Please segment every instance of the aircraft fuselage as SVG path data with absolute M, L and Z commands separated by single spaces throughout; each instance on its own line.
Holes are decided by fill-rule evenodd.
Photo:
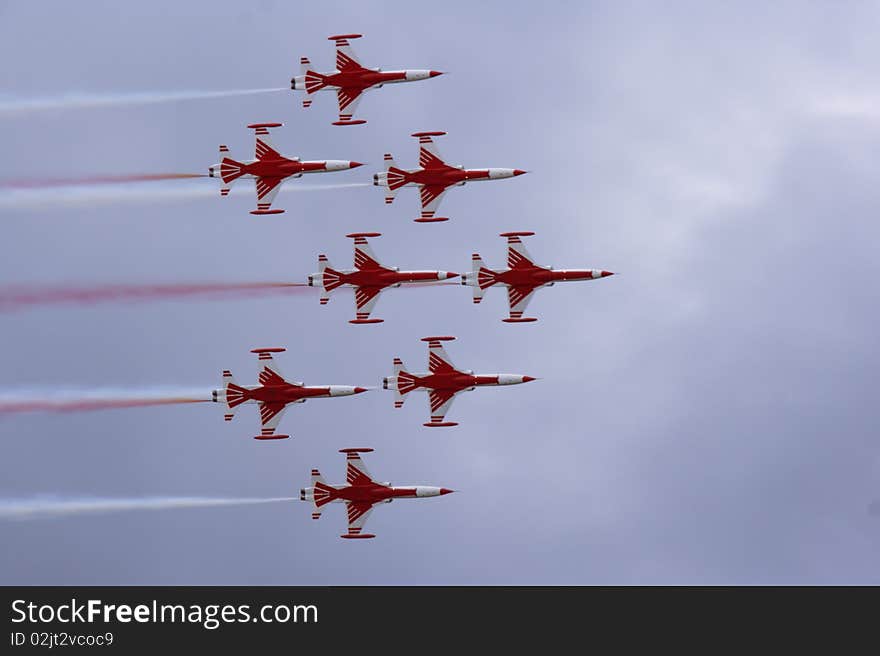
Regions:
M 528 286 L 543 285 L 559 281 L 591 280 L 600 276 L 595 274 L 602 273 L 595 270 L 557 270 L 541 267 L 517 267 L 496 273 L 496 281 L 512 286 Z
M 482 386 L 493 386 L 517 384 L 534 380 L 534 377 L 511 374 L 498 374 L 480 375 L 455 370 L 440 372 L 413 374 L 416 389 L 421 388 L 430 391 L 458 392 Z
M 450 277 L 449 272 L 431 271 L 397 271 L 383 267 L 375 269 L 361 269 L 350 271 L 340 272 L 340 279 L 345 284 L 361 287 L 375 287 L 382 288 L 403 283 L 443 280 Z

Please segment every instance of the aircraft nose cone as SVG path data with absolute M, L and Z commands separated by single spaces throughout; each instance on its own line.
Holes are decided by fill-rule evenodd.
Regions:
M 443 495 L 448 494 L 454 492 L 454 490 L 449 489 L 445 488 L 441 488 L 440 491 L 440 495 Z
M 354 394 L 357 394 L 369 391 L 370 388 L 360 387 L 355 387 L 353 391 Z
M 614 273 L 609 271 L 602 270 L 600 276 L 601 277 L 606 277 L 614 275 Z
M 363 163 L 358 162 L 354 161 L 350 161 L 349 164 L 349 168 L 355 168 L 359 167 L 363 165 Z
M 443 72 L 431 70 L 428 76 L 432 78 L 443 74 Z
M 518 176 L 527 173 L 527 171 L 518 169 L 516 169 L 513 171 L 513 175 L 516 176 Z
M 445 278 L 449 279 L 450 278 L 459 277 L 457 276 L 461 275 L 455 272 L 445 272 Z
M 529 382 L 536 380 L 536 378 L 535 377 L 527 376 L 523 376 L 522 378 L 522 382 L 524 383 Z

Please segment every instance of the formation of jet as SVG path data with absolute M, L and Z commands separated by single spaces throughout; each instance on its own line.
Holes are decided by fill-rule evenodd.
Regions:
M 221 196 L 229 195 L 231 183 L 240 178 L 254 178 L 255 184 L 257 207 L 250 213 L 255 215 L 278 214 L 286 211 L 282 209 L 270 209 L 273 201 L 284 181 L 288 178 L 299 178 L 304 174 L 330 172 L 352 169 L 362 165 L 358 162 L 346 160 L 326 160 L 304 161 L 297 157 L 289 158 L 282 156 L 269 140 L 269 129 L 282 126 L 282 123 L 259 123 L 246 126 L 255 131 L 255 160 L 236 161 L 228 156 L 229 150 L 226 145 L 220 145 L 219 150 L 221 161 L 209 168 L 209 176 L 222 179 Z
M 314 398 L 329 398 L 359 394 L 374 388 L 343 385 L 306 386 L 303 382 L 286 379 L 272 357 L 285 348 L 253 348 L 259 363 L 257 386 L 237 385 L 229 369 L 222 372 L 222 388 L 212 391 L 212 401 L 225 405 L 224 421 L 231 421 L 239 405 L 256 404 L 259 409 L 261 429 L 255 440 L 281 440 L 291 436 L 275 432 L 288 406 Z M 394 408 L 402 408 L 409 392 L 426 392 L 429 402 L 429 418 L 425 427 L 451 427 L 459 424 L 445 419 L 457 395 L 480 387 L 515 385 L 537 380 L 524 374 L 480 374 L 456 368 L 442 343 L 456 338 L 449 336 L 423 337 L 428 346 L 428 372 L 409 372 L 400 358 L 393 358 L 393 375 L 381 379 L 383 388 L 394 391 Z M 349 324 L 371 324 L 385 321 L 371 316 L 382 290 L 407 284 L 433 284 L 460 276 L 455 272 L 436 270 L 406 270 L 381 264 L 367 240 L 382 235 L 377 232 L 356 232 L 345 236 L 354 240 L 354 264 L 352 269 L 334 269 L 325 253 L 318 256 L 318 271 L 308 277 L 308 285 L 322 289 L 320 303 L 325 306 L 334 290 L 343 287 L 354 288 L 355 316 Z M 400 169 L 389 152 L 384 155 L 385 170 L 373 174 L 373 186 L 385 187 L 385 204 L 392 204 L 400 188 L 418 187 L 421 209 L 416 223 L 449 221 L 437 211 L 448 188 L 474 181 L 506 179 L 522 175 L 525 170 L 510 168 L 467 168 L 445 162 L 433 140 L 446 132 L 413 132 L 419 143 L 418 168 Z M 362 530 L 375 505 L 399 499 L 437 497 L 453 492 L 448 488 L 417 485 L 398 486 L 376 481 L 365 467 L 361 454 L 374 451 L 370 448 L 346 448 L 346 484 L 328 485 L 317 469 L 311 469 L 311 486 L 300 489 L 300 500 L 313 503 L 312 519 L 319 519 L 326 504 L 345 503 L 348 530 L 339 537 L 350 539 L 375 538 Z M 221 179 L 221 196 L 228 196 L 232 184 L 240 178 L 254 179 L 256 196 L 254 215 L 280 214 L 286 210 L 271 208 L 284 180 L 306 174 L 349 170 L 363 165 L 351 160 L 303 160 L 282 155 L 269 140 L 270 131 L 283 123 L 254 123 L 255 158 L 241 161 L 230 158 L 227 145 L 219 146 L 220 162 L 208 168 L 209 176 Z M 480 303 L 487 289 L 503 284 L 508 290 L 509 316 L 501 320 L 513 323 L 538 321 L 523 315 L 535 291 L 560 281 L 594 280 L 615 274 L 601 269 L 558 270 L 536 264 L 521 240 L 535 232 L 504 232 L 508 247 L 507 269 L 489 269 L 477 252 L 472 255 L 472 271 L 461 275 L 461 284 L 472 288 L 473 303 Z M 301 74 L 291 78 L 291 89 L 304 92 L 303 107 L 309 108 L 317 91 L 336 90 L 339 109 L 335 126 L 365 124 L 366 120 L 353 118 L 363 92 L 388 84 L 418 81 L 442 75 L 437 70 L 382 70 L 361 65 L 350 44 L 359 34 L 329 36 L 336 46 L 336 69 L 325 73 L 314 72 L 307 57 L 300 58 Z
M 533 317 L 524 317 L 523 314 L 535 291 L 541 287 L 550 286 L 559 281 L 593 280 L 614 275 L 612 272 L 598 269 L 578 269 L 556 270 L 549 266 L 537 266 L 522 241 L 522 237 L 533 236 L 535 232 L 506 232 L 499 235 L 507 238 L 508 248 L 507 269 L 493 270 L 486 267 L 478 253 L 472 254 L 472 272 L 463 274 L 461 278 L 461 284 L 471 286 L 473 290 L 473 303 L 480 303 L 486 290 L 495 285 L 503 285 L 507 287 L 509 308 L 509 317 L 501 321 L 508 322 L 530 322 L 538 320 Z
M 318 272 L 309 276 L 308 285 L 316 287 L 320 287 L 324 290 L 319 302 L 323 305 L 328 302 L 330 293 L 339 287 L 346 286 L 354 287 L 355 293 L 356 316 L 349 323 L 358 324 L 378 323 L 385 320 L 369 317 L 381 293 L 386 287 L 398 287 L 405 283 L 421 283 L 446 280 L 460 275 L 453 272 L 427 270 L 411 271 L 402 271 L 397 267 L 382 266 L 369 245 L 368 238 L 380 236 L 380 233 L 353 233 L 345 236 L 354 239 L 354 269 L 336 269 L 332 267 L 327 256 L 323 253 L 318 256 Z
M 330 503 L 345 503 L 348 523 L 348 532 L 339 537 L 350 539 L 374 539 L 375 535 L 362 532 L 365 523 L 374 506 L 380 503 L 389 503 L 395 499 L 412 499 L 441 496 L 454 491 L 446 488 L 425 486 L 393 486 L 388 482 L 376 482 L 371 475 L 364 464 L 360 454 L 372 452 L 373 448 L 346 448 L 339 451 L 347 455 L 346 485 L 327 485 L 317 469 L 311 469 L 311 486 L 300 490 L 300 499 L 314 504 L 312 519 L 319 519 L 324 506 Z
M 524 383 L 536 380 L 534 377 L 517 374 L 476 374 L 471 370 L 457 370 L 440 342 L 456 339 L 450 336 L 422 337 L 428 344 L 428 373 L 413 373 L 408 371 L 400 358 L 393 358 L 394 375 L 383 379 L 383 387 L 394 391 L 394 408 L 401 408 L 408 393 L 415 391 L 428 392 L 430 408 L 430 421 L 422 425 L 429 427 L 440 427 L 457 426 L 457 422 L 443 421 L 448 412 L 456 395 L 464 391 L 473 391 L 476 387 L 489 386 L 500 386 Z
M 304 90 L 308 96 L 302 101 L 303 107 L 308 108 L 312 103 L 311 96 L 321 90 L 327 89 L 336 90 L 339 110 L 338 120 L 332 125 L 355 125 L 367 123 L 362 119 L 352 119 L 363 92 L 367 90 L 381 87 L 386 84 L 420 81 L 438 76 L 443 73 L 432 70 L 405 70 L 383 71 L 379 68 L 367 68 L 361 65 L 350 44 L 351 40 L 361 38 L 360 33 L 327 37 L 336 44 L 336 69 L 326 73 L 319 73 L 311 70 L 311 63 L 307 57 L 300 58 L 301 74 L 291 79 L 291 90 Z
M 416 132 L 411 135 L 419 140 L 419 169 L 399 169 L 390 153 L 384 155 L 386 171 L 374 174 L 373 185 L 387 187 L 385 198 L 386 205 L 392 203 L 398 190 L 406 186 L 419 186 L 421 213 L 415 222 L 432 222 L 447 221 L 448 217 L 437 216 L 436 212 L 445 193 L 451 186 L 460 186 L 473 181 L 505 179 L 524 174 L 526 171 L 518 169 L 500 168 L 465 169 L 462 165 L 449 165 L 443 160 L 432 137 L 445 135 L 445 132 Z
M 267 440 L 287 439 L 289 435 L 275 434 L 275 430 L 289 404 L 302 403 L 311 398 L 319 398 L 348 396 L 366 391 L 370 388 L 339 385 L 306 386 L 303 382 L 286 380 L 273 358 L 272 353 L 285 352 L 285 348 L 262 348 L 251 350 L 258 355 L 260 368 L 258 375 L 259 385 L 247 387 L 238 385 L 229 370 L 224 370 L 222 377 L 223 388 L 212 392 L 213 401 L 226 404 L 227 408 L 224 420 L 231 421 L 238 406 L 247 403 L 258 403 L 262 430 L 254 439 Z

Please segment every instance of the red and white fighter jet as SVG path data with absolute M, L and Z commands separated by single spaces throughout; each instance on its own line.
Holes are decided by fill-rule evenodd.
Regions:
M 285 380 L 271 354 L 285 351 L 285 348 L 261 348 L 250 351 L 258 355 L 260 368 L 258 376 L 259 385 L 247 387 L 238 385 L 229 370 L 224 370 L 222 378 L 223 388 L 212 392 L 213 401 L 226 404 L 228 409 L 223 419 L 231 421 L 238 406 L 247 403 L 255 403 L 259 405 L 262 430 L 254 439 L 265 440 L 287 439 L 289 435 L 275 434 L 275 430 L 289 404 L 303 403 L 310 398 L 319 398 L 347 396 L 364 392 L 372 388 L 337 385 L 305 386 L 303 382 Z
M 575 269 L 555 270 L 549 266 L 537 266 L 522 242 L 521 237 L 532 236 L 535 232 L 506 232 L 499 235 L 507 238 L 508 246 L 507 269 L 493 270 L 486 267 L 478 253 L 472 255 L 472 272 L 463 274 L 461 280 L 461 284 L 471 286 L 473 290 L 473 303 L 480 303 L 486 290 L 495 285 L 503 285 L 507 287 L 509 307 L 509 317 L 501 320 L 509 323 L 538 321 L 533 317 L 523 317 L 524 312 L 534 293 L 539 288 L 552 286 L 559 281 L 593 280 L 615 275 L 611 272 L 597 269 Z
M 333 172 L 352 169 L 362 165 L 360 162 L 345 160 L 326 160 L 302 161 L 298 157 L 286 158 L 279 153 L 269 140 L 269 129 L 282 126 L 282 123 L 259 123 L 246 126 L 255 131 L 255 160 L 236 161 L 228 156 L 229 150 L 226 145 L 219 145 L 221 162 L 208 168 L 210 177 L 219 177 L 222 181 L 221 196 L 227 196 L 234 181 L 240 178 L 253 178 L 255 182 L 257 208 L 250 214 L 259 215 L 284 213 L 284 209 L 269 209 L 283 182 L 288 178 L 298 178 L 307 173 Z
M 381 87 L 386 84 L 420 81 L 441 75 L 441 72 L 430 70 L 405 70 L 383 71 L 379 68 L 371 69 L 362 66 L 350 45 L 350 41 L 361 37 L 360 33 L 327 37 L 336 44 L 336 70 L 326 73 L 317 73 L 311 69 L 311 63 L 307 57 L 301 57 L 301 75 L 291 78 L 291 90 L 304 90 L 308 95 L 302 102 L 304 108 L 311 107 L 313 94 L 325 89 L 336 89 L 339 109 L 339 120 L 332 125 L 352 125 L 365 124 L 365 120 L 353 120 L 355 109 L 363 93 L 367 90 Z
M 393 358 L 394 376 L 383 378 L 383 388 L 395 391 L 394 408 L 401 408 L 408 393 L 416 390 L 428 392 L 430 405 L 430 421 L 422 425 L 429 427 L 441 427 L 456 426 L 457 422 L 446 422 L 444 419 L 456 395 L 464 391 L 471 391 L 480 386 L 500 386 L 524 383 L 536 380 L 534 377 L 516 374 L 501 374 L 475 375 L 472 370 L 457 370 L 440 342 L 456 339 L 450 336 L 422 337 L 422 341 L 428 342 L 428 361 L 429 373 L 413 373 L 406 371 L 405 366 L 400 358 Z
M 300 499 L 314 504 L 312 519 L 319 519 L 324 506 L 330 503 L 346 503 L 348 523 L 348 532 L 339 537 L 350 539 L 373 539 L 376 535 L 361 532 L 365 523 L 374 506 L 380 503 L 389 503 L 395 499 L 412 499 L 441 496 L 454 491 L 446 488 L 426 486 L 393 486 L 388 482 L 376 482 L 371 475 L 364 464 L 360 454 L 372 452 L 373 448 L 346 448 L 339 451 L 345 453 L 347 462 L 346 485 L 327 485 L 317 469 L 311 469 L 311 486 L 300 490 Z
M 384 155 L 386 171 L 374 174 L 373 185 L 387 187 L 385 199 L 387 205 L 392 203 L 398 190 L 406 186 L 418 186 L 420 191 L 421 213 L 415 222 L 434 222 L 447 221 L 448 217 L 437 216 L 436 211 L 446 191 L 453 186 L 460 186 L 473 181 L 505 179 L 524 174 L 526 171 L 518 169 L 500 168 L 465 169 L 462 165 L 449 165 L 443 160 L 432 137 L 446 135 L 443 131 L 417 132 L 411 135 L 419 139 L 419 169 L 399 169 L 390 153 Z
M 355 288 L 356 317 L 348 322 L 355 324 L 381 323 L 385 320 L 369 317 L 382 291 L 388 287 L 399 287 L 405 283 L 421 283 L 446 280 L 460 275 L 454 272 L 438 271 L 402 271 L 397 267 L 386 267 L 380 264 L 368 242 L 368 238 L 381 236 L 381 233 L 371 233 L 353 233 L 345 236 L 354 239 L 354 269 L 339 270 L 332 267 L 327 256 L 321 253 L 318 257 L 319 272 L 308 276 L 308 285 L 318 287 L 322 287 L 324 291 L 320 299 L 321 306 L 327 304 L 331 292 L 339 287 L 348 286 Z

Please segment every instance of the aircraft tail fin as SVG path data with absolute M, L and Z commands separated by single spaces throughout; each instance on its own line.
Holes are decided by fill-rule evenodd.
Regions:
M 228 411 L 224 418 L 228 421 L 232 419 L 235 408 L 243 403 L 247 400 L 247 389 L 237 384 L 229 370 L 224 370 L 223 375 L 223 387 L 225 394 L 225 399 L 228 407 Z
M 394 391 L 394 408 L 401 408 L 405 401 L 405 395 L 414 390 L 418 387 L 417 377 L 407 371 L 403 362 L 400 358 L 394 358 L 393 362 L 394 370 L 394 374 L 383 379 L 383 388 Z
M 403 361 L 399 358 L 394 358 L 393 362 L 394 370 L 394 378 L 395 384 L 393 385 L 394 399 L 394 407 L 399 408 L 403 407 L 406 397 L 405 395 L 414 388 L 412 384 L 412 376 L 406 370 Z
M 399 168 L 392 164 L 388 168 L 386 174 L 386 179 L 388 188 L 391 195 L 401 188 L 407 184 L 407 172 Z
M 485 292 L 485 290 L 497 283 L 497 272 L 486 267 L 481 257 L 477 252 L 472 255 L 472 271 L 464 276 L 461 281 L 463 285 L 467 285 L 472 287 L 473 295 L 473 301 L 476 305 L 481 302 Z
M 304 80 L 305 80 L 311 64 L 310 60 L 304 56 L 300 58 L 300 73 L 299 77 L 303 80 L 298 82 L 296 88 L 302 88 L 299 84 L 305 84 Z M 311 106 L 312 102 L 312 98 L 307 95 L 302 100 L 302 104 L 303 108 L 307 108 Z
M 321 305 L 325 305 L 329 300 L 331 292 L 345 284 L 343 280 L 342 273 L 333 268 L 325 254 L 320 254 L 318 258 L 319 273 L 321 277 L 321 282 L 324 292 L 321 297 L 320 301 Z
M 223 195 L 228 194 L 228 186 L 234 181 L 244 175 L 244 165 L 228 156 L 229 151 L 227 146 L 223 145 L 219 147 L 221 160 L 220 165 L 220 177 L 227 191 Z
M 320 515 L 320 508 L 334 500 L 337 496 L 337 489 L 327 484 L 321 480 L 317 480 L 313 486 L 313 499 L 317 513 Z M 320 479 L 320 474 L 317 475 Z
M 395 357 L 394 362 L 394 368 L 396 380 L 396 390 L 402 397 L 417 388 L 417 377 L 406 370 L 405 366 L 401 359 Z
M 399 175 L 390 173 L 391 169 L 399 170 L 392 155 L 389 153 L 384 153 L 384 161 L 386 169 L 384 179 L 387 189 L 385 196 L 385 204 L 392 204 L 401 185 L 398 185 L 399 179 Z M 395 184 L 393 188 L 391 184 L 393 178 Z
M 397 377 L 397 385 L 396 390 L 402 397 L 417 388 L 417 378 L 411 373 L 401 370 Z
M 306 92 L 310 95 L 319 91 L 327 86 L 327 77 L 319 73 L 314 72 L 313 70 L 308 69 L 304 72 L 305 78 L 305 86 Z
M 221 179 L 221 184 L 220 195 L 226 197 L 230 192 L 231 182 L 242 174 L 234 175 L 240 170 L 241 165 L 237 162 L 229 157 L 229 147 L 223 143 L 219 147 L 219 157 L 220 163 L 209 168 L 209 175 L 212 177 L 217 177 Z
M 311 471 L 311 487 L 309 488 L 300 490 L 300 499 L 304 501 L 311 501 L 313 504 L 312 519 L 319 519 L 321 515 L 321 509 L 323 505 L 332 501 L 336 494 L 336 489 L 326 483 L 319 470 L 313 468 Z
M 472 272 L 476 286 L 482 291 L 494 285 L 498 282 L 498 272 L 487 268 L 479 255 L 475 253 L 472 256 Z

